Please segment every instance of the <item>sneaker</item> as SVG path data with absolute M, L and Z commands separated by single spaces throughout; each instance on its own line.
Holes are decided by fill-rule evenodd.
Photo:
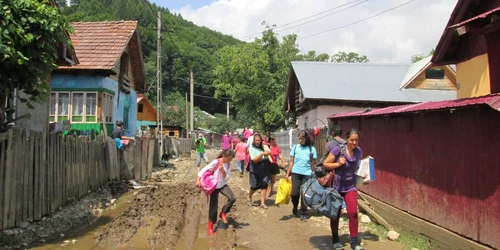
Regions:
M 361 247 L 361 246 L 357 244 L 355 245 L 351 245 L 351 249 L 354 250 L 363 250 L 365 249 Z
M 305 222 L 305 220 L 306 222 L 308 218 L 307 218 L 306 214 L 300 214 L 299 216 L 301 221 Z
M 337 242 L 332 245 L 333 249 L 338 250 L 344 250 L 344 246 L 339 242 Z

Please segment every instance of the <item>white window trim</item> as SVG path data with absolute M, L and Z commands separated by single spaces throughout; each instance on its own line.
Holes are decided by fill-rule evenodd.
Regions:
M 59 108 L 58 103 L 60 93 L 61 94 L 68 94 L 68 116 L 70 120 L 71 118 L 71 98 L 72 100 L 71 92 L 63 91 L 62 92 L 56 91 L 52 91 L 51 94 L 54 93 L 55 93 L 55 110 L 54 121 L 52 122 L 58 122 L 58 112 Z M 52 107 L 49 107 L 49 121 L 51 116 L 53 115 L 50 115 L 50 108 Z M 49 104 L 50 106 L 50 103 Z
M 101 113 L 105 111 L 105 107 L 104 105 L 105 101 L 105 97 L 106 95 L 110 97 L 108 104 L 111 105 L 110 111 L 111 109 L 111 114 L 106 114 L 102 116 L 104 120 L 103 122 L 106 124 L 111 124 L 113 123 L 112 119 L 113 121 L 114 107 L 113 109 L 114 103 L 114 95 L 110 94 L 104 91 L 101 99 L 102 103 L 101 108 Z M 106 115 L 107 117 L 111 117 L 111 120 L 108 122 L 106 121 Z
M 87 101 L 87 94 L 95 94 L 96 100 L 96 112 L 95 117 L 96 115 L 96 120 L 89 123 L 98 123 L 97 116 L 98 116 L 97 112 L 98 104 L 98 92 L 91 91 L 87 92 L 80 91 L 76 91 L 74 92 L 70 92 L 70 112 L 71 110 L 70 116 L 70 120 L 73 125 L 73 123 L 78 124 L 82 124 L 87 123 L 86 119 L 87 115 L 86 113 Z M 83 94 L 83 116 L 82 121 L 73 121 L 72 106 L 73 108 L 73 95 L 75 94 Z

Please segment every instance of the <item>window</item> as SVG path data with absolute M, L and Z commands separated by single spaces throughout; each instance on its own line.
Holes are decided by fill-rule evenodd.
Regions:
M 123 117 L 124 129 L 127 129 L 129 124 L 128 125 L 129 121 L 129 108 L 130 107 L 126 106 L 125 105 L 123 113 Z
M 88 122 L 96 122 L 97 120 L 97 93 L 86 93 L 86 106 L 85 121 Z
M 105 124 L 106 123 L 112 123 L 113 111 L 113 95 L 111 95 L 107 93 L 103 93 L 102 102 L 102 110 Z
M 143 112 L 143 104 L 139 103 L 141 104 L 138 104 L 138 112 L 141 113 Z
M 436 80 L 444 79 L 445 77 L 445 71 L 441 69 L 427 69 L 425 73 L 426 79 L 438 79 Z
M 169 131 L 169 136 L 171 137 L 175 136 L 175 132 L 173 131 Z
M 96 122 L 97 112 L 97 93 L 93 92 L 88 93 L 86 92 L 71 92 L 71 119 L 72 123 L 85 123 Z
M 52 92 L 50 96 L 50 122 L 55 122 L 59 121 L 70 120 L 74 123 L 95 122 L 97 121 L 97 93 L 93 92 L 88 93 L 86 92 L 73 92 L 69 93 L 65 92 Z
M 69 118 L 69 93 L 65 92 L 52 92 L 50 98 L 51 98 L 50 103 L 50 116 L 49 121 L 51 122 L 68 120 Z

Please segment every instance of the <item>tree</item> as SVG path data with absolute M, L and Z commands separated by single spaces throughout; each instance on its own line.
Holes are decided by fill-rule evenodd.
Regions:
M 162 108 L 163 118 L 164 125 L 180 126 L 185 127 L 186 122 L 185 115 L 186 117 L 185 98 L 183 95 L 178 92 L 173 92 L 163 98 L 163 104 Z
M 347 52 L 340 51 L 336 54 L 332 55 L 331 59 L 333 62 L 342 63 L 340 62 L 351 63 L 365 63 L 369 62 L 369 60 L 366 55 L 361 55 L 357 53 L 353 52 L 345 53 Z
M 316 53 L 313 49 L 312 51 L 308 51 L 308 53 L 304 55 L 301 55 L 300 58 L 301 61 L 314 61 L 323 62 L 327 62 L 330 60 L 330 56 L 328 54 L 324 53 L 317 55 L 316 54 Z
M 417 54 L 412 56 L 411 61 L 412 59 L 412 63 L 418 62 L 419 61 L 429 56 L 433 55 L 435 50 L 433 48 L 427 55 L 421 54 Z
M 56 68 L 56 63 L 58 56 L 58 45 L 66 46 L 70 43 L 68 34 L 71 30 L 66 19 L 60 14 L 57 8 L 50 6 L 46 2 L 37 0 L 4 0 L 0 9 L 0 22 L 2 27 L 0 45 L 0 91 L 0 131 L 6 129 L 4 125 L 12 121 L 8 121 L 4 124 L 4 116 L 10 117 L 10 113 L 14 111 L 12 106 L 8 103 L 6 109 L 2 110 L 5 105 L 6 98 L 13 98 L 12 93 L 16 89 L 25 93 L 29 97 L 20 99 L 21 102 L 32 108 L 35 102 L 41 102 L 46 99 L 49 89 L 47 79 L 52 69 Z

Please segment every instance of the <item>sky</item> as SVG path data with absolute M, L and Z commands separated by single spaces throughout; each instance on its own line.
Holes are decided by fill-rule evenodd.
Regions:
M 184 18 L 200 26 L 204 26 L 245 41 L 251 41 L 265 28 L 260 24 L 264 21 L 277 26 L 275 30 L 281 37 L 294 32 L 299 35 L 298 44 L 303 53 L 313 49 L 318 53 L 334 54 L 340 51 L 360 53 L 367 56 L 371 62 L 407 63 L 411 61 L 412 55 L 427 53 L 436 46 L 452 12 L 457 0 L 216 0 L 152 0 L 159 5 L 168 8 L 173 12 L 180 13 Z M 371 18 L 373 16 L 399 5 L 403 6 Z M 370 19 L 363 21 L 357 22 L 366 18 Z

